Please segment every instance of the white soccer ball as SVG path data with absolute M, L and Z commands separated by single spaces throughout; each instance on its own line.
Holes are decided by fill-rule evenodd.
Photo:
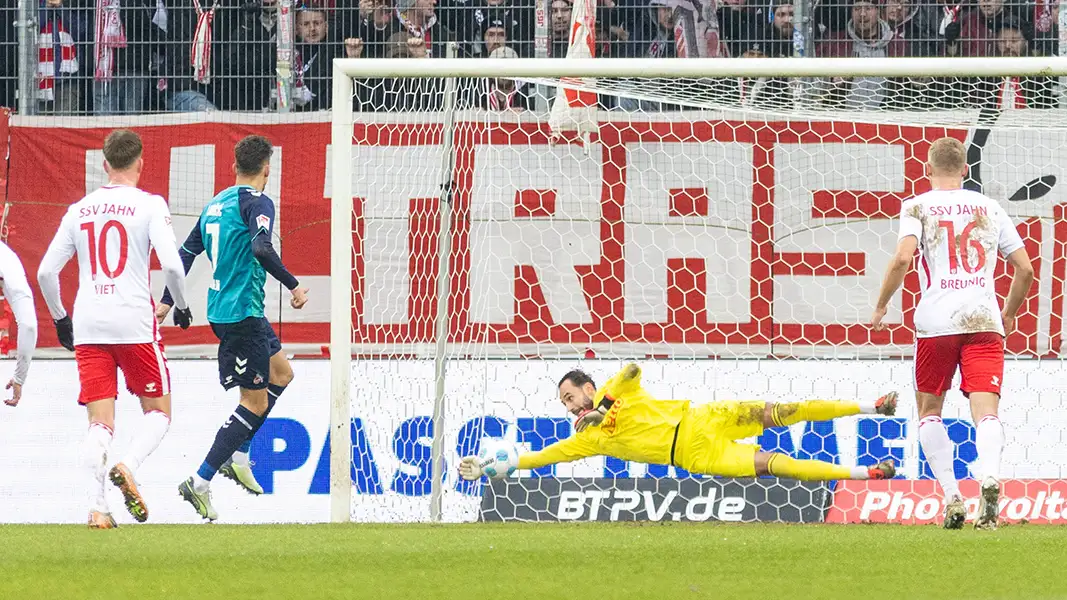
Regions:
M 491 479 L 502 479 L 514 474 L 518 464 L 518 452 L 514 444 L 501 440 L 483 440 L 478 455 L 479 463 L 485 475 Z

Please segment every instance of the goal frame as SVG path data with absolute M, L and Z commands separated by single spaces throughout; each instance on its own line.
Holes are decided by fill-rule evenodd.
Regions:
M 352 100 L 355 78 L 493 78 L 603 78 L 830 77 L 956 77 L 1067 76 L 1067 56 L 1049 57 L 937 58 L 758 58 L 628 59 L 566 58 L 500 59 L 485 58 L 395 59 L 334 59 L 333 66 L 331 185 L 331 234 L 330 347 L 331 376 L 330 445 L 330 521 L 347 522 L 351 520 L 352 488 L 351 383 L 354 295 L 350 281 L 353 267 L 352 231 L 352 155 L 354 114 Z M 432 521 L 440 518 L 441 471 L 439 435 L 435 435 L 433 484 L 435 489 L 430 501 Z M 434 432 L 440 434 L 439 418 L 443 418 L 443 372 L 439 365 L 434 416 Z M 447 219 L 449 198 L 448 181 L 442 181 L 442 215 Z M 441 362 L 446 340 L 442 334 L 436 342 L 436 359 Z M 440 303 L 437 327 L 444 327 L 446 303 Z M 446 102 L 446 121 L 453 119 L 454 106 Z M 447 295 L 447 282 L 439 282 L 438 294 Z M 450 236 L 442 235 L 441 242 L 446 243 Z M 447 262 L 447 247 L 441 250 Z

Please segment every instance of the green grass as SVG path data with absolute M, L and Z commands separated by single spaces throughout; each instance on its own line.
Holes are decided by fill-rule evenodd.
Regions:
M 585 524 L 520 525 L 176 526 L 125 526 L 116 531 L 90 531 L 81 526 L 0 526 L 0 599 L 156 598 L 293 599 L 558 599 L 791 598 L 905 599 L 1067 598 L 1063 567 L 1067 554 L 1067 527 L 1007 526 L 996 532 L 946 531 L 933 527 L 796 525 L 650 524 Z

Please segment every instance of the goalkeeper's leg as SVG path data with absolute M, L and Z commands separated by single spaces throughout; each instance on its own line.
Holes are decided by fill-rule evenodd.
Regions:
M 755 456 L 755 470 L 757 475 L 773 475 L 777 477 L 808 481 L 891 479 L 897 474 L 892 461 L 884 461 L 872 467 L 846 467 L 819 460 L 800 460 L 781 453 L 757 452 Z
M 806 421 L 823 421 L 860 414 L 878 414 L 888 416 L 894 415 L 897 404 L 897 392 L 890 392 L 873 401 L 847 401 L 813 400 L 785 403 L 767 403 L 763 419 L 765 427 L 780 427 Z

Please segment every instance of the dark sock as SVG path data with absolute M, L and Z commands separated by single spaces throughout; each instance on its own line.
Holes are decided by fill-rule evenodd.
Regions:
M 240 404 L 235 411 L 217 433 L 216 438 L 198 472 L 199 476 L 204 479 L 210 481 L 224 462 L 233 455 L 238 448 L 261 424 L 265 417 L 257 415 L 250 410 Z
M 272 410 L 279 396 L 285 391 L 286 387 L 273 384 L 268 384 L 268 405 L 267 410 L 264 414 L 259 424 L 254 427 L 249 433 L 247 438 L 241 445 L 238 450 L 239 452 L 250 453 L 251 443 L 253 438 L 260 427 Z

